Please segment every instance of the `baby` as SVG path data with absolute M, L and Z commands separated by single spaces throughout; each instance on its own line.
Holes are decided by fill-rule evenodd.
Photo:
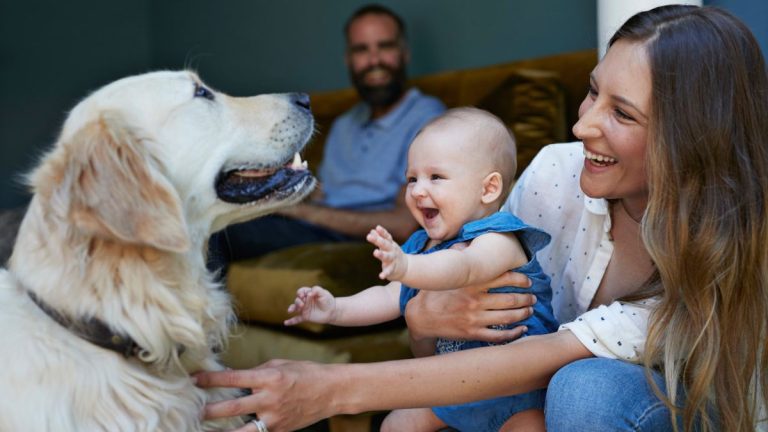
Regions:
M 296 315 L 285 321 L 286 326 L 308 321 L 345 326 L 373 325 L 397 318 L 404 312 L 406 304 L 420 290 L 450 290 L 488 281 L 511 269 L 527 275 L 533 281 L 530 290 L 508 287 L 492 290 L 496 292 L 533 292 L 537 297 L 533 316 L 512 326 L 527 326 L 526 335 L 548 333 L 558 328 L 551 310 L 550 280 L 542 271 L 535 257 L 536 252 L 548 244 L 549 235 L 524 223 L 512 214 L 498 211 L 511 188 L 516 168 L 516 152 L 514 140 L 502 122 L 492 114 L 475 108 L 456 108 L 448 111 L 425 126 L 411 144 L 408 155 L 406 204 L 422 229 L 416 232 L 400 247 L 383 227 L 378 226 L 368 234 L 367 240 L 378 248 L 373 255 L 383 263 L 380 278 L 393 281 L 387 285 L 371 287 L 352 296 L 336 298 L 322 287 L 301 287 L 288 312 Z M 452 406 L 391 411 L 382 425 L 382 431 L 434 431 L 448 426 L 465 431 L 497 431 L 501 428 L 508 429 L 543 430 L 544 390 L 529 393 Z M 487 345 L 483 342 L 446 340 L 439 339 L 435 350 L 439 354 Z

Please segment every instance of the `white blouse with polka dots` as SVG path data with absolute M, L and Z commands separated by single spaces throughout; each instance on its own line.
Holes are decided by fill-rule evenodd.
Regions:
M 595 356 L 641 362 L 651 304 L 630 304 L 618 302 L 587 310 L 597 290 L 613 252 L 613 245 L 609 237 L 611 222 L 607 200 L 587 197 L 580 189 L 579 177 L 584 161 L 582 143 L 551 144 L 542 149 L 517 182 L 503 209 L 511 212 L 527 223 L 545 230 L 553 237 L 551 243 L 539 252 L 537 256 L 544 270 L 551 278 L 553 297 L 552 304 L 556 318 L 563 324 L 559 329 L 571 331 Z

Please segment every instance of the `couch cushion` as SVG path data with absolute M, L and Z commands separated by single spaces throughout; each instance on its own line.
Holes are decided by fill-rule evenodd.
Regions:
M 498 116 L 515 135 L 518 155 L 518 175 L 522 172 L 542 147 L 550 143 L 563 142 L 567 139 L 566 120 L 566 105 L 565 94 L 560 82 L 559 74 L 555 72 L 525 69 L 521 69 L 513 73 L 492 92 L 477 104 L 478 108 L 487 110 Z
M 303 286 L 321 285 L 336 296 L 348 296 L 370 286 L 382 283 L 377 277 L 380 270 L 380 263 L 372 256 L 373 246 L 360 242 L 308 244 L 279 250 L 255 259 L 232 263 L 228 269 L 227 286 L 233 296 L 237 313 L 241 320 L 276 325 L 281 325 L 288 316 L 286 309 L 295 299 L 296 290 Z M 310 323 L 302 323 L 299 328 L 315 333 L 324 333 L 334 331 L 333 326 Z
M 277 329 L 263 326 L 241 324 L 233 331 L 226 349 L 222 354 L 222 360 L 226 366 L 239 369 L 250 368 L 271 359 L 311 360 L 326 363 L 356 363 L 402 359 L 411 357 L 407 330 L 403 327 L 336 338 L 319 338 L 314 335 L 290 334 Z

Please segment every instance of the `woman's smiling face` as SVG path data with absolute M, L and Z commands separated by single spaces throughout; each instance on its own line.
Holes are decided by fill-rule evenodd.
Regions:
M 582 190 L 590 197 L 613 199 L 622 199 L 634 209 L 642 212 L 647 201 L 648 190 L 645 166 L 652 87 L 649 60 L 644 44 L 618 40 L 609 49 L 605 56 L 591 73 L 589 91 L 579 110 L 579 120 L 573 127 L 574 135 L 584 143 L 585 161 L 580 180 Z

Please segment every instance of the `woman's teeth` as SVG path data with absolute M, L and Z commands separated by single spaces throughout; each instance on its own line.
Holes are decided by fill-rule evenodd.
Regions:
M 591 161 L 601 165 L 607 165 L 616 163 L 617 161 L 616 159 L 611 157 L 597 154 L 590 152 L 585 149 L 584 154 L 585 158 Z

